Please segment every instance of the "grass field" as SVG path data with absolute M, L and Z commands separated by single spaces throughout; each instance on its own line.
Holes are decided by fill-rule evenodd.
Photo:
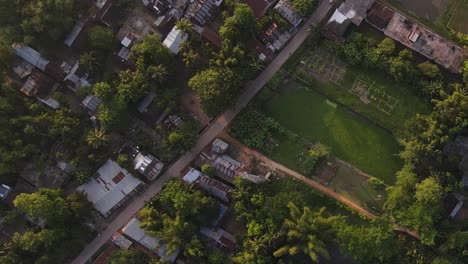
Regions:
M 347 67 L 342 81 L 338 84 L 322 80 L 318 81 L 312 74 L 304 76 L 303 72 L 298 70 L 301 64 L 298 60 L 295 67 L 289 64 L 288 71 L 292 73 L 299 73 L 301 79 L 307 80 L 309 86 L 326 94 L 339 102 L 364 115 L 372 120 L 376 123 L 394 132 L 402 129 L 406 121 L 413 117 L 418 113 L 429 113 L 431 109 L 430 103 L 415 92 L 410 86 L 403 84 L 398 84 L 385 73 L 377 70 L 367 69 L 360 67 Z M 370 84 L 377 89 L 398 101 L 390 114 L 379 110 L 373 103 L 367 104 L 362 102 L 359 97 L 349 92 L 358 78 Z M 311 52 L 310 49 L 302 52 L 301 58 L 307 58 Z
M 397 154 L 401 149 L 391 134 L 379 127 L 370 123 L 358 116 L 339 107 L 335 107 L 328 102 L 326 98 L 314 91 L 307 89 L 295 82 L 289 82 L 280 94 L 266 101 L 261 108 L 264 113 L 278 121 L 281 125 L 297 134 L 310 142 L 321 142 L 331 147 L 332 154 L 354 165 L 366 173 L 379 178 L 390 184 L 394 182 L 394 174 L 403 165 Z M 297 157 L 298 151 L 302 151 L 300 141 L 283 139 L 271 157 L 288 166 L 297 168 Z
M 468 23 L 467 19 L 468 15 L 468 1 L 459 0 L 453 12 L 453 14 L 449 21 L 448 26 L 452 29 L 458 32 L 462 32 L 463 33 L 468 34 Z

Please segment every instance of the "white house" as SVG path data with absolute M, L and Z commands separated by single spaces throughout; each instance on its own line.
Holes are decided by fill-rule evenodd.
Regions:
M 178 54 L 180 49 L 180 44 L 187 39 L 187 34 L 182 33 L 176 26 L 174 26 L 171 31 L 168 35 L 163 42 L 163 45 L 170 49 L 174 54 Z
M 100 212 L 105 217 L 109 216 L 113 211 L 125 202 L 128 198 L 132 196 L 143 183 L 132 175 L 126 170 L 122 168 L 115 162 L 109 159 L 97 172 L 98 176 L 91 179 L 88 183 L 84 184 L 77 188 L 78 191 L 86 192 L 88 200 L 92 203 L 96 210 Z

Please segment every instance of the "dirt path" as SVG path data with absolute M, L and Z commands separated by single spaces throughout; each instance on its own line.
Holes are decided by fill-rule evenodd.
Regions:
M 283 172 L 303 182 L 322 193 L 345 204 L 370 219 L 375 219 L 377 216 L 359 205 L 348 199 L 336 193 L 330 189 L 319 183 L 315 181 L 272 160 L 260 153 L 256 151 L 251 149 L 240 142 L 236 139 L 227 134 L 228 133 L 222 132 L 218 137 L 226 141 L 240 150 L 254 157 L 258 160 L 262 162 L 267 166 Z M 396 231 L 406 233 L 411 236 L 415 238 L 420 239 L 420 235 L 416 232 L 404 227 L 394 224 L 393 229 Z
M 345 204 L 362 214 L 371 219 L 377 218 L 376 216 L 359 205 L 348 199 L 336 193 L 330 189 L 319 183 L 307 177 L 276 162 L 272 160 L 260 153 L 247 147 L 237 140 L 226 133 L 223 133 L 218 136 L 238 148 L 242 151 L 249 154 L 255 157 L 256 159 L 261 161 L 270 167 L 283 172 L 303 182 L 324 194 Z

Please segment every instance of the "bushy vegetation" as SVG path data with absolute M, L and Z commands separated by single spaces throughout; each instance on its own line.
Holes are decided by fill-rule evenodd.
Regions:
M 330 151 L 330 149 L 326 146 L 320 143 L 314 144 L 307 154 L 304 160 L 304 174 L 309 176 L 313 176 L 312 175 L 316 166 L 319 161 L 325 158 L 329 155 Z
M 239 115 L 230 130 L 230 132 L 233 136 L 241 141 L 248 146 L 259 150 L 265 153 L 270 153 L 275 145 L 274 141 L 276 137 L 286 132 L 276 121 L 257 112 L 251 109 L 245 111 Z

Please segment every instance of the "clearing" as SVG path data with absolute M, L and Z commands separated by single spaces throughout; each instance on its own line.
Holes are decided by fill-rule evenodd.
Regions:
M 303 50 L 297 60 L 288 65 L 287 70 L 294 77 L 307 86 L 326 94 L 334 99 L 391 131 L 396 132 L 404 126 L 405 122 L 416 115 L 416 113 L 429 113 L 431 107 L 429 102 L 416 93 L 410 86 L 403 84 L 397 84 L 387 73 L 371 69 L 366 69 L 362 67 L 349 67 L 328 52 L 320 48 Z
M 400 147 L 391 133 L 361 117 L 336 105 L 320 94 L 301 85 L 293 80 L 283 85 L 281 91 L 271 93 L 261 104 L 262 111 L 268 116 L 272 117 L 293 134 L 297 134 L 296 138 L 302 138 L 310 142 L 321 142 L 330 147 L 332 155 L 352 164 L 361 170 L 390 184 L 394 182 L 396 171 L 401 168 L 402 162 L 397 155 L 400 151 Z M 279 162 L 294 169 L 301 168 L 300 156 L 304 151 L 304 143 L 299 140 L 290 140 L 294 137 L 289 136 L 280 140 L 278 147 L 274 151 L 271 156 Z

